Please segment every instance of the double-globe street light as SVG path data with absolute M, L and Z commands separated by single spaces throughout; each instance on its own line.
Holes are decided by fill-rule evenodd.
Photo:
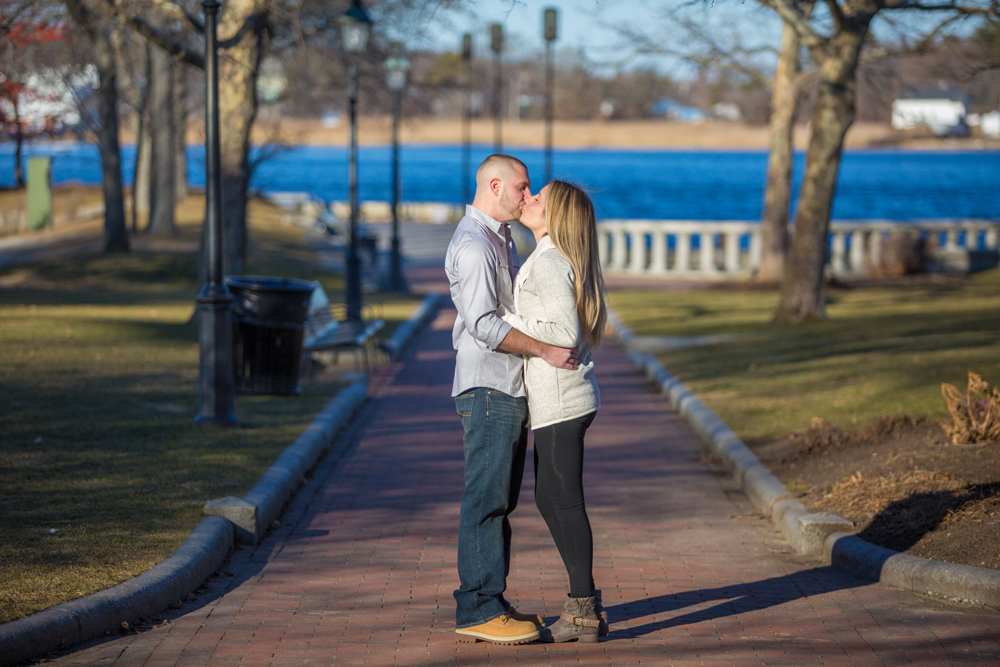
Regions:
M 472 77 L 471 70 L 472 48 L 472 35 L 466 32 L 463 36 L 462 45 L 462 56 L 464 75 L 464 88 L 465 86 L 463 117 L 463 147 L 462 170 L 463 205 L 472 202 L 469 182 L 471 165 L 471 95 Z
M 392 132 L 392 242 L 390 274 L 388 284 L 392 291 L 405 291 L 407 288 L 402 269 L 401 245 L 399 235 L 399 216 L 398 211 L 400 195 L 399 160 L 399 146 L 398 131 L 401 97 L 407 83 L 407 74 L 410 68 L 410 61 L 403 54 L 395 54 L 384 62 L 387 87 L 392 95 L 392 111 L 393 115 Z
M 206 253 L 208 261 L 207 282 L 197 297 L 199 324 L 199 411 L 194 423 L 227 426 L 238 426 L 234 411 L 233 323 L 232 318 L 233 298 L 224 282 L 219 123 L 217 26 L 221 3 L 217 0 L 205 0 L 201 3 L 205 13 L 206 131 Z
M 502 74 L 503 28 L 501 24 L 491 24 L 491 48 L 494 53 L 494 85 L 493 106 L 495 125 L 495 132 L 494 151 L 499 154 L 502 150 L 502 91 L 503 87 Z
M 350 141 L 348 175 L 350 206 L 350 236 L 346 264 L 347 275 L 346 286 L 346 320 L 356 323 L 361 322 L 361 277 L 358 236 L 357 165 L 357 104 L 358 54 L 365 52 L 372 23 L 360 0 L 354 0 L 351 7 L 339 18 L 342 47 L 349 56 L 349 97 Z
M 553 8 L 545 8 L 543 16 L 543 35 L 546 45 L 545 54 L 546 76 L 546 108 L 545 159 L 545 178 L 544 183 L 549 183 L 552 179 L 553 128 L 553 110 L 554 106 L 553 93 L 553 67 L 551 53 L 551 45 L 557 38 L 557 10 Z

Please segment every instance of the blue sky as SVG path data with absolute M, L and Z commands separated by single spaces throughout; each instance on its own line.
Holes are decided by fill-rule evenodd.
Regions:
M 720 44 L 738 44 L 750 48 L 765 46 L 777 47 L 780 41 L 781 22 L 773 11 L 762 7 L 756 0 L 704 0 L 699 4 L 684 0 L 474 0 L 458 3 L 458 8 L 429 10 L 409 25 L 405 41 L 414 47 L 439 51 L 459 51 L 462 33 L 469 32 L 474 36 L 474 49 L 477 56 L 489 55 L 489 25 L 495 22 L 504 24 L 506 53 L 530 57 L 543 52 L 542 15 L 545 8 L 554 6 L 559 12 L 559 37 L 555 45 L 557 51 L 579 52 L 599 70 L 611 71 L 617 68 L 651 67 L 676 79 L 691 78 L 694 69 L 677 58 L 663 55 L 644 55 L 622 34 L 621 25 L 660 41 L 666 48 L 682 51 L 687 49 L 684 32 L 673 26 L 664 15 L 681 7 L 685 17 L 698 23 Z M 895 11 L 875 20 L 872 26 L 874 36 L 885 38 L 898 31 L 915 34 L 941 18 L 943 14 Z M 973 25 L 966 23 L 955 27 L 954 32 L 969 34 Z M 773 56 L 760 56 L 760 63 L 765 69 L 773 65 Z M 821 24 L 826 9 L 821 3 L 816 9 Z M 440 6 L 432 1 L 422 5 L 427 8 Z M 892 17 L 893 27 L 884 19 Z

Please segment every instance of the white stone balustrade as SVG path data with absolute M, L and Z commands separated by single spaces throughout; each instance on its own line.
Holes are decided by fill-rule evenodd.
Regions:
M 746 277 L 755 273 L 762 261 L 761 223 L 744 221 L 620 220 L 609 219 L 598 222 L 599 248 L 604 271 L 679 277 Z M 940 219 L 934 220 L 890 221 L 886 220 L 832 221 L 829 248 L 830 273 L 836 276 L 862 275 L 879 266 L 885 241 L 892 234 L 904 233 L 931 239 L 931 258 L 972 251 L 998 251 L 1000 221 L 983 219 Z

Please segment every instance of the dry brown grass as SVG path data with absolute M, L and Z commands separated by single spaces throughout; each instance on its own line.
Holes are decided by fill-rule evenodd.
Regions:
M 769 129 L 764 125 L 711 121 L 700 124 L 689 124 L 655 119 L 641 120 L 556 120 L 553 129 L 553 144 L 562 148 L 606 147 L 736 149 L 767 149 Z M 256 144 L 278 140 L 293 145 L 346 145 L 349 136 L 346 121 L 335 128 L 325 128 L 317 118 L 266 118 L 254 124 L 251 140 Z M 884 123 L 855 123 L 849 130 L 845 142 L 846 147 L 903 146 L 908 148 L 965 149 L 983 147 L 980 139 L 942 141 L 935 138 L 896 131 Z M 400 141 L 410 144 L 456 144 L 462 141 L 462 126 L 458 118 L 403 118 L 400 125 Z M 542 146 L 545 140 L 544 123 L 538 119 L 518 122 L 504 122 L 502 128 L 504 144 L 508 146 Z M 360 144 L 388 144 L 391 140 L 391 118 L 386 115 L 359 118 L 358 137 Z M 474 119 L 471 125 L 471 138 L 474 143 L 492 145 L 494 138 L 494 122 L 489 119 Z M 187 129 L 188 144 L 204 143 L 203 125 L 192 123 Z M 809 136 L 808 126 L 801 125 L 794 128 L 795 149 L 805 149 Z M 123 128 L 122 138 L 125 143 L 134 143 L 135 139 L 128 128 Z
M 954 385 L 942 383 L 941 390 L 951 418 L 951 423 L 943 421 L 941 425 L 953 444 L 1000 443 L 1000 389 L 995 387 L 990 389 L 987 382 L 975 372 L 969 371 L 968 378 L 968 391 L 963 395 Z
M 823 505 L 853 514 L 874 515 L 885 510 L 890 504 L 904 500 L 919 492 L 954 492 L 966 487 L 964 483 L 953 479 L 951 475 L 922 469 L 916 469 L 911 471 L 889 473 L 882 476 L 865 476 L 859 471 L 846 480 L 835 483 L 823 499 Z

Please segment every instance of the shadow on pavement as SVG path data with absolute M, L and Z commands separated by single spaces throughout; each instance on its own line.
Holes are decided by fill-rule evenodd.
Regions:
M 612 624 L 664 614 L 712 602 L 724 601 L 710 607 L 612 632 L 610 638 L 629 638 L 643 636 L 663 629 L 696 624 L 765 609 L 815 595 L 873 585 L 873 582 L 851 576 L 831 566 L 825 566 L 753 582 L 708 589 L 701 589 L 643 599 L 605 608 Z

